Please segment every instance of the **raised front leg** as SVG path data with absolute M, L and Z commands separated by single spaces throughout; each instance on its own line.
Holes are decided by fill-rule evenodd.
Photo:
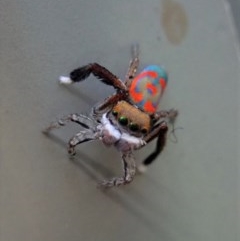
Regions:
M 62 76 L 61 75 L 59 79 L 60 83 L 65 84 L 70 84 L 74 82 L 79 82 L 87 78 L 91 73 L 99 79 L 104 83 L 113 87 L 118 90 L 127 91 L 127 89 L 124 83 L 118 78 L 108 70 L 104 67 L 96 63 L 91 63 L 89 64 L 76 69 L 71 72 L 69 77 Z
M 107 188 L 115 186 L 125 185 L 129 183 L 133 180 L 136 170 L 136 168 L 135 159 L 132 152 L 127 152 L 129 153 L 123 153 L 122 155 L 123 167 L 124 173 L 123 177 L 119 177 L 113 178 L 109 180 L 105 180 L 100 183 L 100 187 L 104 187 Z

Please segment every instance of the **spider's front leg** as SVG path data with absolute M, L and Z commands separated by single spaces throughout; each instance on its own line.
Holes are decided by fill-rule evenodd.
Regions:
M 108 85 L 113 86 L 117 91 L 115 94 L 108 98 L 102 103 L 100 105 L 93 109 L 93 115 L 97 117 L 97 116 L 101 116 L 101 115 L 105 109 L 110 108 L 119 101 L 126 98 L 127 94 L 128 94 L 126 85 L 118 78 L 108 70 L 104 67 L 96 63 L 91 63 L 89 64 L 76 69 L 71 72 L 69 77 L 61 76 L 60 75 L 59 82 L 62 84 L 69 84 L 82 81 L 83 80 L 87 78 L 91 73 L 94 75 L 104 83 Z
M 122 156 L 123 165 L 124 173 L 123 177 L 119 177 L 113 178 L 109 180 L 105 180 L 100 183 L 99 186 L 107 188 L 115 186 L 125 185 L 131 182 L 133 179 L 136 172 L 136 168 L 135 159 L 132 152 L 126 152 L 128 153 L 123 153 Z
M 157 112 L 153 115 L 153 120 L 156 124 L 153 126 L 152 131 L 143 139 L 148 143 L 157 138 L 156 148 L 155 148 L 154 152 L 149 155 L 143 162 L 142 164 L 138 166 L 138 170 L 141 174 L 142 173 L 146 171 L 146 167 L 152 163 L 162 151 L 164 148 L 166 144 L 167 137 L 168 125 L 167 123 L 174 125 L 174 123 L 178 115 L 178 111 L 175 109 L 171 109 L 169 110 L 165 110 Z
M 100 121 L 101 118 L 103 114 L 109 111 L 115 104 L 121 100 L 123 100 L 127 98 L 126 95 L 126 93 L 121 92 L 117 92 L 104 100 L 104 101 L 93 108 L 92 111 L 91 115 L 97 120 Z
M 141 173 L 145 172 L 146 171 L 146 167 L 152 163 L 162 151 L 164 149 L 166 142 L 167 133 L 168 129 L 167 122 L 165 121 L 163 121 L 158 124 L 153 129 L 144 139 L 147 143 L 148 143 L 157 138 L 156 148 L 155 149 L 138 167 L 138 171 Z

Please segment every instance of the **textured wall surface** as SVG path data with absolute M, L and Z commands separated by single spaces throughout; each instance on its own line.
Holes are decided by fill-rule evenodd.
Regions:
M 13 1 L 1 0 L 0 5 L 1 57 L 0 74 L 0 241 L 38 241 L 117 240 L 212 241 L 239 241 L 239 118 L 239 63 L 236 38 L 224 1 L 212 0 L 193 1 L 181 0 L 126 0 L 118 1 L 68 0 L 31 0 Z M 65 114 L 77 112 L 84 113 L 88 112 L 93 104 L 111 94 L 113 90 L 91 77 L 83 83 L 66 88 L 57 84 L 57 78 L 78 66 L 95 61 L 107 67 L 119 77 L 124 78 L 130 56 L 130 45 L 134 42 L 139 42 L 141 50 L 141 69 L 150 64 L 163 64 L 169 72 L 169 82 L 160 108 L 178 108 L 180 113 L 176 126 L 184 128 L 176 130 L 178 142 L 174 143 L 169 135 L 167 146 L 162 154 L 145 175 L 137 176 L 131 185 L 103 192 L 96 188 L 97 181 L 121 174 L 121 166 L 119 154 L 112 148 L 108 149 L 100 143 L 85 143 L 77 148 L 77 154 L 74 162 L 69 160 L 66 149 L 67 140 L 78 130 L 79 126 L 71 125 L 54 132 L 54 138 L 48 138 L 41 133 L 42 129 L 52 121 Z M 140 162 L 154 147 L 153 143 L 135 154 Z

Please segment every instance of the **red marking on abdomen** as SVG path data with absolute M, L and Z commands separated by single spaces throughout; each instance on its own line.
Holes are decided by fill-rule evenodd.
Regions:
M 144 107 L 144 111 L 146 111 L 150 113 L 154 113 L 156 110 L 156 109 L 153 105 L 151 101 L 146 101 L 146 104 L 145 102 L 143 109 Z
M 143 94 L 139 92 L 136 92 L 136 90 L 137 82 L 135 78 L 132 82 L 131 87 L 130 85 L 129 93 L 132 99 L 136 102 L 140 102 L 143 98 Z
M 145 71 L 143 72 L 142 72 L 135 78 L 133 80 L 130 87 L 129 92 L 130 95 L 134 102 L 135 101 L 137 103 L 143 100 L 143 94 L 141 92 L 137 92 L 136 90 L 138 83 L 139 85 L 138 81 L 141 81 L 141 78 L 148 76 L 154 79 L 155 78 L 157 78 L 158 74 L 157 72 L 153 71 Z M 153 92 L 154 94 L 157 90 L 156 87 L 150 83 L 145 87 L 151 89 Z
M 151 83 L 147 83 L 146 87 L 148 87 L 146 88 L 152 92 L 152 95 L 155 95 L 158 91 L 157 87 Z
M 164 89 L 165 89 L 167 84 L 164 78 L 160 78 L 160 84 L 164 91 Z

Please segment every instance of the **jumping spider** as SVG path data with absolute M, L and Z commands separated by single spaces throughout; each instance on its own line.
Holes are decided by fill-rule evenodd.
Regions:
M 66 117 L 54 122 L 43 131 L 47 133 L 53 129 L 63 126 L 70 121 L 74 122 L 82 126 L 83 129 L 69 140 L 68 151 L 70 155 L 74 155 L 76 146 L 84 142 L 94 140 L 101 140 L 105 145 L 109 146 L 113 145 L 121 152 L 123 164 L 123 169 L 124 173 L 122 177 L 115 177 L 109 180 L 105 180 L 100 183 L 101 186 L 110 187 L 128 184 L 133 180 L 136 170 L 136 166 L 133 151 L 141 148 L 156 138 L 157 140 L 155 151 L 146 158 L 138 168 L 138 172 L 144 172 L 147 166 L 153 162 L 163 149 L 166 143 L 166 136 L 168 129 L 168 124 L 173 123 L 178 114 L 176 109 L 156 111 L 168 80 L 167 72 L 161 67 L 151 65 L 145 68 L 140 74 L 135 77 L 139 63 L 139 56 L 138 45 L 132 46 L 132 55 L 125 81 L 121 80 L 105 68 L 97 63 L 92 63 L 76 69 L 71 72 L 69 77 L 60 76 L 59 81 L 62 84 L 69 84 L 82 81 L 92 74 L 97 77 L 100 81 L 115 88 L 116 92 L 105 100 L 100 104 L 92 108 L 92 113 L 88 116 L 81 114 L 71 114 Z

